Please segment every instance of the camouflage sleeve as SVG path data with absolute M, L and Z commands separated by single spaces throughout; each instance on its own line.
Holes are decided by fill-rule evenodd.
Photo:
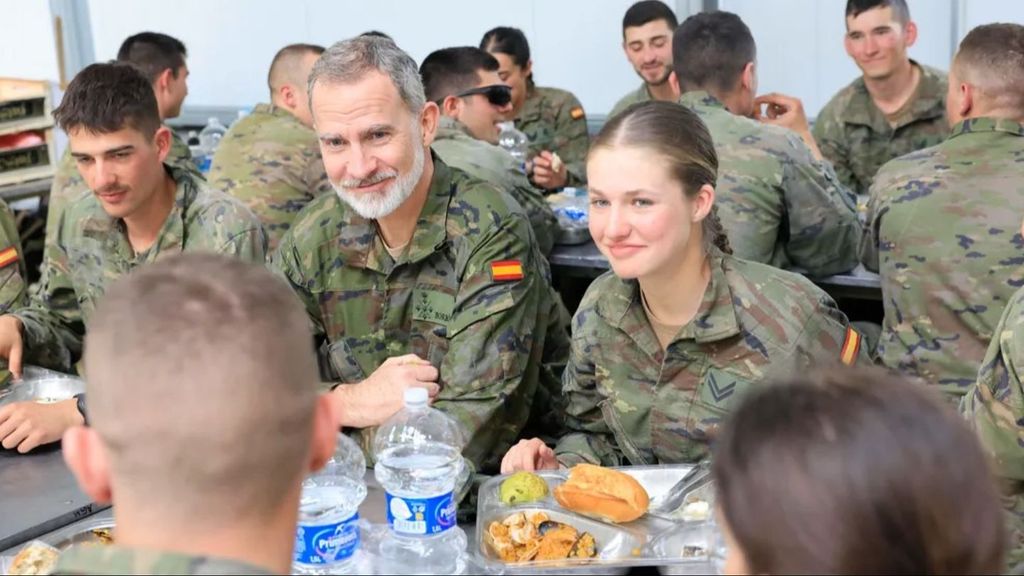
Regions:
M 253 225 L 231 236 L 218 252 L 222 254 L 234 256 L 245 261 L 262 264 L 266 262 L 268 239 L 262 227 L 253 216 Z
M 23 336 L 25 349 L 24 361 L 44 367 L 71 373 L 82 351 L 82 341 L 85 331 L 84 324 L 76 293 L 72 283 L 64 240 L 67 230 L 66 213 L 60 217 L 59 231 L 54 244 L 48 249 L 44 259 L 43 273 L 40 282 L 40 289 L 32 294 L 28 306 L 12 313 L 24 324 Z
M 310 200 L 315 198 L 324 193 L 333 192 L 333 188 L 326 172 L 321 155 L 317 153 L 311 155 L 310 159 L 304 171 L 303 177 Z
M 573 320 L 573 336 L 569 362 L 563 375 L 563 393 L 566 404 L 566 427 L 569 433 L 559 441 L 555 449 L 557 459 L 561 465 L 569 467 L 582 462 L 608 466 L 616 466 L 628 464 L 604 418 L 601 406 L 604 397 L 598 392 L 596 384 L 596 367 L 590 360 L 590 337 L 586 324 L 588 311 L 578 311 Z
M 961 401 L 961 411 L 975 429 L 984 449 L 993 459 L 997 467 L 997 474 L 1009 480 L 1024 481 L 1024 387 L 1022 383 L 1022 371 L 1024 367 L 1024 289 L 1014 295 L 1002 316 L 981 366 L 977 381 Z
M 317 300 L 307 288 L 308 283 L 302 265 L 304 256 L 300 252 L 297 244 L 295 235 L 290 231 L 283 236 L 281 241 L 270 257 L 269 262 L 270 270 L 286 281 L 302 303 L 310 320 L 313 335 L 318 338 L 323 337 L 326 333 L 321 314 L 321 309 Z M 307 252 L 305 255 L 308 259 L 312 255 Z
M 804 330 L 799 339 L 797 346 L 802 368 L 811 368 L 815 366 L 826 366 L 834 364 L 857 365 L 872 365 L 871 351 L 864 341 L 863 336 L 851 326 L 846 316 L 831 297 L 813 284 L 810 288 L 817 294 L 817 300 L 813 312 L 806 322 Z
M 849 163 L 849 150 L 844 137 L 842 121 L 830 107 L 826 106 L 815 120 L 813 128 L 813 136 L 823 156 L 832 164 L 839 182 L 845 187 L 859 194 L 861 187 L 852 170 Z
M 191 151 L 186 141 L 173 129 L 171 129 L 172 140 L 171 144 L 171 148 L 165 160 L 166 163 L 188 171 L 200 180 L 205 181 L 206 177 L 199 169 L 191 155 Z
M 507 175 L 507 187 L 514 198 L 525 211 L 536 238 L 538 248 L 545 257 L 550 254 L 555 242 L 555 238 L 558 228 L 558 224 L 551 205 L 544 197 L 543 192 L 533 187 L 526 176 L 511 166 L 513 162 L 510 157 L 509 167 L 503 172 Z
M 794 265 L 804 269 L 809 275 L 821 277 L 848 271 L 857 266 L 857 252 L 861 234 L 861 228 L 857 217 L 855 197 L 840 185 L 829 163 L 816 160 L 802 140 L 796 134 L 788 133 L 787 159 L 783 160 L 782 186 L 785 190 L 789 229 L 789 238 L 786 244 L 786 251 Z
M 24 307 L 27 299 L 26 292 L 26 269 L 22 247 L 14 215 L 6 203 L 0 200 L 0 313 L 6 313 L 12 310 Z
M 884 205 L 887 203 L 880 193 L 882 178 L 876 178 L 872 186 L 866 209 L 866 220 L 867 224 L 862 237 L 859 252 L 861 262 L 867 270 L 878 273 L 879 269 L 879 245 L 881 218 L 887 210 Z
M 545 329 L 538 323 L 542 306 L 546 306 L 547 283 L 537 252 L 530 246 L 527 220 L 522 217 L 510 217 L 489 231 L 466 260 L 451 320 L 448 324 L 448 350 L 440 366 L 441 390 L 434 405 L 460 422 L 468 434 L 469 443 L 463 453 L 480 470 L 485 470 L 508 450 L 526 424 L 529 408 L 537 389 L 537 365 L 532 345 L 535 331 Z M 523 279 L 510 281 L 493 280 L 491 266 L 492 262 L 519 260 L 523 270 Z
M 559 145 L 556 151 L 565 163 L 567 168 L 567 186 L 586 186 L 586 171 L 585 162 L 590 143 L 586 118 L 582 105 L 576 97 L 569 94 L 560 107 L 557 113 L 555 130 L 559 141 Z

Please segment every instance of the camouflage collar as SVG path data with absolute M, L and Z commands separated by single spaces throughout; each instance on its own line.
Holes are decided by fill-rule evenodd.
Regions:
M 912 65 L 918 67 L 921 72 L 920 82 L 916 92 L 916 100 L 910 110 L 900 118 L 895 130 L 919 121 L 937 118 L 945 114 L 944 100 L 946 91 L 942 74 L 936 70 L 911 60 Z M 886 133 L 894 131 L 885 115 L 874 103 L 867 89 L 865 80 L 861 77 L 853 82 L 854 90 L 846 110 L 845 123 L 868 126 L 876 133 Z
M 963 134 L 989 132 L 1000 132 L 1010 134 L 1016 136 L 1024 136 L 1024 124 L 1011 119 L 1004 119 L 988 117 L 980 117 L 966 119 L 953 126 L 949 140 Z
M 726 110 L 725 105 L 720 101 L 709 93 L 705 91 L 692 91 L 681 94 L 678 103 L 692 109 L 703 107 L 708 108 L 714 108 Z
M 76 545 L 62 553 L 54 574 L 92 574 L 96 575 L 145 573 L 158 575 L 167 574 L 235 574 L 256 575 L 273 574 L 266 569 L 231 559 L 188 555 L 179 553 L 142 550 L 116 546 Z
M 445 139 L 452 138 L 455 134 L 460 133 L 472 138 L 474 137 L 470 132 L 468 126 L 453 118 L 442 114 L 439 119 L 439 123 L 437 133 L 435 139 Z
M 527 90 L 527 94 L 520 111 L 514 119 L 516 123 L 522 123 L 528 121 L 535 121 L 541 118 L 543 109 L 542 103 L 543 97 L 535 85 L 530 84 Z
M 393 262 L 379 235 L 375 221 L 364 218 L 338 198 L 338 206 L 342 213 L 340 229 L 344 231 L 338 242 L 338 249 L 346 266 L 367 268 L 383 273 L 389 273 L 399 263 L 413 263 L 421 261 L 436 252 L 447 240 L 447 215 L 449 203 L 454 190 L 451 180 L 451 170 L 431 149 L 430 154 L 434 172 L 426 201 L 418 218 L 410 246 L 399 262 Z
M 709 254 L 711 277 L 698 311 L 693 320 L 683 327 L 673 341 L 691 339 L 701 344 L 719 341 L 740 334 L 739 323 L 725 269 L 728 258 L 716 249 Z M 661 347 L 646 315 L 641 298 L 638 281 L 618 279 L 608 289 L 600 295 L 597 304 L 597 311 L 600 316 L 634 340 L 643 350 L 653 357 L 660 353 Z

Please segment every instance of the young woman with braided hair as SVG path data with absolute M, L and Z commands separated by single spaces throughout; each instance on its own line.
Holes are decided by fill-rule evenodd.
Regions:
M 814 365 L 867 360 L 857 334 L 829 296 L 800 275 L 734 257 L 714 206 L 718 161 L 709 132 L 695 112 L 673 103 L 649 102 L 634 105 L 607 123 L 592 145 L 587 163 L 590 203 L 589 227 L 594 240 L 613 268 L 592 283 L 573 320 L 572 353 L 563 378 L 568 433 L 553 450 L 538 439 L 523 440 L 505 455 L 501 471 L 547 469 L 587 462 L 609 466 L 694 462 L 704 457 L 717 426 L 746 390 L 769 380 L 797 375 Z

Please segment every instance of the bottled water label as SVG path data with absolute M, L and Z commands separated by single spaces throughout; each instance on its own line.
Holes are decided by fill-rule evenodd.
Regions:
M 456 526 L 457 522 L 456 507 L 452 491 L 443 495 L 422 499 L 398 497 L 386 492 L 387 506 L 387 521 L 393 531 L 400 534 L 413 535 L 433 535 L 442 533 Z
M 359 515 L 356 513 L 346 519 L 337 523 L 313 525 L 299 525 L 297 530 L 294 554 L 294 562 L 301 564 L 331 564 L 343 561 L 351 557 L 359 547 L 360 540 L 359 523 Z

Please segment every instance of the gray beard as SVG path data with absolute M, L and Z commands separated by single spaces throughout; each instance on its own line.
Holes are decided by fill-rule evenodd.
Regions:
M 380 193 L 366 194 L 353 192 L 341 182 L 330 182 L 339 198 L 364 218 L 374 220 L 388 216 L 400 207 L 411 195 L 423 173 L 426 155 L 422 147 L 416 145 L 414 153 L 414 163 L 408 173 L 398 175 L 390 186 Z

